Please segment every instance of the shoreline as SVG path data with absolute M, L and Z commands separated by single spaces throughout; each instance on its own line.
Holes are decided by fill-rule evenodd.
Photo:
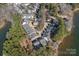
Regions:
M 1 29 L 5 26 L 6 22 L 3 20 L 1 20 L 0 23 L 0 29 Z
M 59 47 L 64 40 L 64 38 L 66 38 L 70 35 L 71 35 L 74 25 L 73 24 L 73 20 L 74 12 L 79 11 L 79 8 L 75 8 L 77 9 L 72 10 L 72 17 L 71 18 L 72 24 L 71 28 L 72 27 L 70 32 L 71 33 L 67 35 L 63 35 L 65 36 L 60 40 L 55 43 L 57 43 L 57 47 L 55 48 L 56 52 L 55 54 L 56 56 L 59 55 Z

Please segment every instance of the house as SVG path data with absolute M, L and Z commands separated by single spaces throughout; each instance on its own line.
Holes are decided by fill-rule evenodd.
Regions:
M 27 22 L 23 22 L 22 26 L 23 24 L 23 27 L 30 38 L 33 39 L 35 36 L 36 38 L 36 32 L 29 26 Z

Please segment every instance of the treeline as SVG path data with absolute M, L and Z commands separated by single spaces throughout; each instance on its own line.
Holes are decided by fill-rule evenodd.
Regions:
M 11 16 L 13 16 L 14 25 L 13 23 L 11 27 L 9 30 L 9 31 L 6 36 L 7 36 L 6 39 L 6 40 L 3 47 L 3 54 L 6 55 L 25 55 L 26 54 L 24 50 L 23 51 L 19 44 L 19 41 L 24 37 L 25 37 L 24 31 L 23 30 L 20 25 L 22 24 L 20 24 L 21 18 L 22 17 L 17 14 L 16 14 Z
M 56 16 L 58 12 L 58 4 L 55 3 L 51 4 L 53 3 L 48 4 L 50 3 L 47 4 L 46 2 L 45 7 L 49 10 L 49 14 L 52 16 Z

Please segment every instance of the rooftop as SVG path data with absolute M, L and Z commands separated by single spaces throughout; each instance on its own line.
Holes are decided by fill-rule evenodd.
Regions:
M 52 31 L 52 32 L 55 32 L 56 28 L 58 27 L 59 24 L 58 24 L 58 21 L 56 19 L 53 19 L 50 17 L 51 20 L 49 22 L 46 22 L 47 25 L 46 25 L 46 27 L 44 27 L 44 29 L 42 31 L 40 31 L 40 36 L 37 36 L 37 31 L 39 31 L 37 30 L 37 31 L 35 30 L 36 29 L 31 27 L 31 25 L 29 23 L 31 23 L 29 22 L 31 17 L 31 18 L 33 15 L 31 12 L 30 14 L 26 14 L 23 17 L 24 20 L 22 25 L 23 25 L 23 27 L 31 40 L 34 46 L 38 48 L 41 47 L 41 44 L 42 46 L 46 46 L 48 41 L 49 41 L 50 38 L 50 33 Z M 36 22 L 35 25 L 37 24 L 37 22 L 41 21 L 41 19 L 37 18 L 34 19 L 35 21 L 34 22 Z M 38 9 L 36 5 L 35 8 Z M 32 24 L 33 25 L 33 24 Z M 45 25 L 45 24 L 44 24 Z M 55 29 L 54 29 L 55 28 Z M 53 30 L 53 31 L 52 30 Z

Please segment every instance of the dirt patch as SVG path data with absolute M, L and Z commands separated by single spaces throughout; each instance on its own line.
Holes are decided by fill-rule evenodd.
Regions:
M 5 20 L 0 20 L 0 29 L 4 27 L 5 25 Z
M 32 49 L 32 44 L 31 40 L 24 38 L 24 39 L 20 41 L 20 46 L 28 51 L 31 51 Z

